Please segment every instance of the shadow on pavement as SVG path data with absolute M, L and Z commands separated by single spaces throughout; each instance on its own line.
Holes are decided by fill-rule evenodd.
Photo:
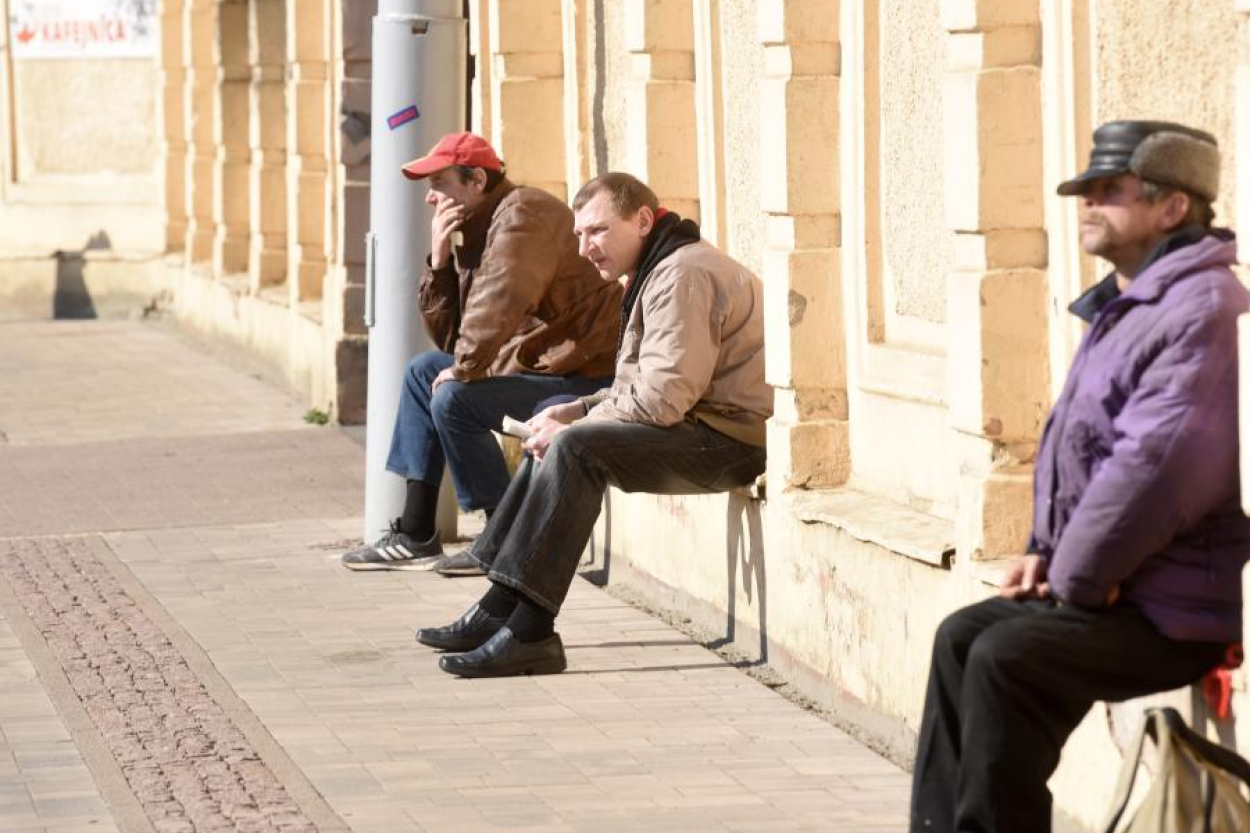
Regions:
M 53 296 L 52 318 L 56 320 L 95 319 L 99 317 L 85 279 L 84 271 L 87 251 L 109 249 L 111 242 L 106 232 L 99 231 L 89 239 L 82 250 L 59 250 L 55 253 L 56 265 L 55 286 Z

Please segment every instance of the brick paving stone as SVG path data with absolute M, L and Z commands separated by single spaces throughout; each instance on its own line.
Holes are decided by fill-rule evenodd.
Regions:
M 206 353 L 203 345 L 188 342 L 169 327 L 143 322 L 106 321 L 66 322 L 6 322 L 0 326 L 0 378 L 5 380 L 4 396 L 0 398 L 0 428 L 9 447 L 56 445 L 126 439 L 302 429 L 316 434 L 318 430 L 301 422 L 305 409 L 294 395 Z
M 247 740 L 213 699 L 165 635 L 130 599 L 114 577 L 94 556 L 84 539 L 13 539 L 0 543 L 0 574 L 11 584 L 14 594 L 61 664 L 69 680 L 157 831 L 203 831 L 227 828 L 258 833 L 310 833 L 317 829 L 302 813 Z M 99 814 L 103 808 L 97 797 L 34 799 L 35 814 L 42 819 Z M 79 753 L 73 748 L 19 752 L 14 756 L 23 772 L 74 763 Z
M 363 473 L 363 448 L 333 429 L 166 438 L 160 437 L 102 441 L 90 444 L 0 448 L 0 538 L 117 530 L 235 524 L 274 519 L 353 517 L 359 513 Z M 170 530 L 162 553 L 210 557 L 214 548 Z M 118 481 L 133 484 L 130 489 L 117 489 Z
M 76 827 L 102 833 L 117 833 L 118 829 L 111 814 L 101 799 L 94 780 L 81 754 L 72 744 L 71 736 L 40 683 L 34 667 L 26 657 L 8 622 L 0 615 L 0 723 L 0 831 L 36 831 L 53 830 L 62 833 Z

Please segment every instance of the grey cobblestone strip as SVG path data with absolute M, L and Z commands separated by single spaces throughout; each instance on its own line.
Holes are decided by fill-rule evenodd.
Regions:
M 157 833 L 193 833 L 230 830 L 245 833 L 310 833 L 345 829 L 283 755 L 277 754 L 279 767 L 303 795 L 302 808 L 251 741 L 263 732 L 271 761 L 278 748 L 202 656 L 195 669 L 162 628 L 145 609 L 152 605 L 137 604 L 115 571 L 121 565 L 105 565 L 111 554 L 98 538 L 0 540 L 0 577 L 8 579 L 13 595 L 42 637 Z M 248 717 L 252 724 L 246 734 L 231 715 Z M 321 824 L 316 824 L 305 810 L 310 803 Z M 216 679 L 200 679 L 207 672 Z

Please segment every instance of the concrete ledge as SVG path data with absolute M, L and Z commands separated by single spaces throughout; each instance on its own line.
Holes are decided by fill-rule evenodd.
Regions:
M 987 586 L 997 589 L 1000 585 L 1000 581 L 1005 570 L 1014 562 L 1016 558 L 996 558 L 996 559 L 974 562 L 971 566 L 971 570 L 976 579 Z
M 955 550 L 955 523 L 919 511 L 887 499 L 848 488 L 830 490 L 789 492 L 785 496 L 792 513 L 804 523 L 825 523 L 843 530 L 856 539 L 881 546 L 886 549 L 947 570 Z

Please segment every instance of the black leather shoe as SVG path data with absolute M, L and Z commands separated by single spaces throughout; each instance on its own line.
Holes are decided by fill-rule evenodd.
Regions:
M 459 619 L 447 626 L 432 628 L 421 628 L 416 630 L 415 637 L 418 642 L 438 649 L 460 653 L 473 650 L 481 646 L 506 624 L 507 617 L 492 617 L 475 603 Z
M 545 674 L 556 674 L 565 670 L 567 664 L 562 642 L 558 634 L 538 642 L 528 643 L 519 641 L 506 626 L 496 632 L 485 644 L 470 652 L 441 657 L 439 663 L 442 670 L 448 673 L 467 678 L 482 678 Z

